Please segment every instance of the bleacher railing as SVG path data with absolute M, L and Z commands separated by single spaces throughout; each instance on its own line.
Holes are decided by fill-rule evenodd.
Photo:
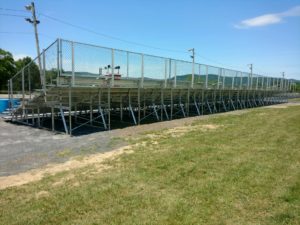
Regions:
M 145 87 L 147 83 L 154 84 L 159 84 L 163 87 L 185 87 L 215 89 L 240 89 L 263 90 L 290 90 L 291 84 L 290 80 L 278 77 L 273 77 L 260 75 L 202 64 L 168 58 L 161 57 L 121 50 L 80 43 L 59 39 L 59 66 L 60 76 L 70 77 L 72 86 L 81 85 L 75 80 L 80 77 L 93 78 L 110 77 L 112 87 L 116 80 L 131 80 L 138 79 L 140 87 Z M 124 87 L 128 83 L 123 83 Z M 194 75 L 193 71 L 194 66 Z
M 38 65 L 38 57 L 28 64 L 12 78 L 8 82 L 9 97 L 32 100 L 36 93 L 46 93 L 47 89 L 53 87 L 66 85 L 75 87 L 82 85 L 82 79 L 86 79 L 91 82 L 90 85 L 96 86 L 92 79 L 99 80 L 104 79 L 112 87 L 134 87 L 133 84 L 140 87 L 154 87 L 158 86 L 164 88 L 196 88 L 209 89 L 250 90 L 267 90 L 290 91 L 293 84 L 292 80 L 276 77 L 266 76 L 202 64 L 162 57 L 127 51 L 80 43 L 61 39 L 56 39 L 47 49 L 43 50 L 40 56 L 41 62 L 41 69 Z M 90 84 L 85 82 L 85 86 Z

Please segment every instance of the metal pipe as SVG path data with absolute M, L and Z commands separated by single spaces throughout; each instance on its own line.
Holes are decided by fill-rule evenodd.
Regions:
M 42 87 L 44 91 L 45 94 L 46 92 L 46 62 L 45 55 L 45 51 L 44 49 L 42 55 L 43 53 L 43 77 L 42 75 L 43 80 L 41 81 L 42 83 Z
M 114 58 L 114 49 L 111 49 L 111 61 L 112 67 L 111 82 L 111 86 L 114 87 L 114 83 L 115 79 L 114 74 L 114 63 L 115 65 Z
M 55 125 L 54 116 L 54 107 L 51 107 L 51 119 L 52 127 L 52 131 L 56 130 L 55 129 Z
M 129 76 L 129 53 L 127 50 L 126 54 L 127 52 L 127 79 Z
M 222 72 L 222 68 L 219 68 L 218 77 L 217 89 L 219 89 L 220 80 L 220 76 Z
M 141 80 L 140 87 L 142 87 L 143 89 L 144 83 L 144 54 L 141 54 L 141 61 L 142 59 L 141 64 Z
M 232 83 L 231 88 L 233 90 L 234 89 L 235 77 L 233 75 L 232 79 Z M 237 77 L 237 73 L 236 71 L 236 75 Z
M 241 74 L 240 81 L 240 89 L 242 89 L 243 76 L 242 78 L 243 75 L 242 72 L 239 73 Z
M 176 72 L 177 68 L 177 64 L 175 60 L 174 62 L 174 87 L 175 89 L 177 85 L 177 81 L 176 77 L 177 79 L 177 73 L 176 75 L 177 71 Z
M 166 58 L 165 61 L 165 68 L 164 81 L 164 88 L 168 87 L 167 86 L 167 70 L 168 62 Z
M 74 51 L 74 44 L 75 43 L 71 42 L 71 47 L 72 51 L 71 49 L 72 53 L 72 84 L 71 82 L 72 86 L 75 86 L 75 64 L 74 60 L 75 62 Z
M 69 86 L 69 135 L 72 136 L 72 88 L 73 87 Z
M 25 109 L 25 100 L 24 102 L 25 96 L 25 88 L 24 73 L 24 67 L 22 70 L 22 103 L 23 115 L 24 117 Z
M 205 85 L 205 89 L 209 88 L 208 87 L 208 67 L 206 64 L 206 76 Z

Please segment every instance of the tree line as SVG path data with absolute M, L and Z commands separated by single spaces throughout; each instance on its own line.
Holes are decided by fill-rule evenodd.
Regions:
M 7 85 L 8 85 L 7 81 L 11 78 L 19 71 L 25 66 L 31 62 L 32 62 L 31 65 L 24 71 L 25 75 L 25 79 L 28 79 L 28 75 L 30 74 L 30 80 L 31 80 L 33 84 L 37 82 L 39 82 L 39 70 L 37 64 L 33 62 L 31 58 L 27 56 L 28 57 L 21 58 L 23 59 L 14 60 L 12 53 L 3 49 L 0 48 L 0 90 L 2 91 L 6 91 L 8 87 Z M 20 82 L 16 82 L 18 83 L 17 86 L 21 85 Z

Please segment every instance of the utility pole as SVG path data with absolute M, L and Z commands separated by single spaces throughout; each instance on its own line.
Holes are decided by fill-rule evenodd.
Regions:
M 26 18 L 25 20 L 32 24 L 33 24 L 34 28 L 36 44 L 38 60 L 39 68 L 40 72 L 40 76 L 42 76 L 42 69 L 40 55 L 39 39 L 38 37 L 37 24 L 41 23 L 39 22 L 41 21 L 37 20 L 36 15 L 34 2 L 31 2 L 31 5 L 29 5 L 25 6 L 26 10 L 31 11 L 32 15 L 32 19 L 30 18 Z
M 194 48 L 187 50 L 192 52 L 192 55 L 190 56 L 192 59 L 192 79 L 191 86 L 193 89 L 194 83 L 194 71 L 195 57 L 195 49 Z

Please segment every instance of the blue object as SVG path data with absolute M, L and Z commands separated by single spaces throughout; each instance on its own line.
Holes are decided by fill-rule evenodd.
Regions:
M 6 98 L 7 99 L 4 99 L 0 98 L 0 113 L 1 113 L 8 109 L 10 105 L 10 100 Z M 19 104 L 19 99 L 13 99 L 12 101 L 13 107 L 17 107 Z

